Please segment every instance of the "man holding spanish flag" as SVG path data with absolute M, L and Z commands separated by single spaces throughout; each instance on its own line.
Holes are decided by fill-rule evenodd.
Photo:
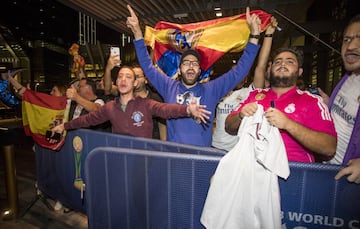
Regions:
M 208 110 L 212 112 L 209 123 L 202 124 L 189 118 L 180 118 L 167 121 L 167 140 L 187 144 L 211 147 L 212 131 L 215 109 L 218 102 L 224 96 L 246 77 L 257 55 L 259 48 L 258 42 L 260 37 L 260 33 L 270 21 L 271 15 L 261 11 L 261 15 L 255 14 L 250 14 L 250 9 L 246 8 L 246 21 L 243 16 L 238 18 L 240 28 L 246 36 L 243 54 L 239 60 L 237 66 L 218 78 L 206 83 L 199 83 L 198 80 L 204 63 L 215 63 L 210 59 L 220 57 L 217 51 L 209 48 L 202 49 L 198 46 L 207 28 L 200 28 L 196 29 L 194 25 L 199 25 L 198 23 L 190 24 L 193 30 L 189 33 L 183 32 L 184 38 L 188 34 L 198 34 L 190 39 L 181 39 L 173 46 L 182 53 L 178 72 L 180 76 L 180 81 L 175 80 L 165 75 L 154 66 L 150 57 L 147 51 L 143 35 L 136 15 L 130 5 L 127 6 L 131 16 L 127 18 L 127 25 L 132 31 L 134 35 L 134 43 L 138 60 L 142 68 L 149 80 L 161 95 L 166 103 L 174 103 L 187 105 L 195 97 L 197 102 L 206 105 Z M 227 20 L 220 20 L 221 24 L 209 21 L 212 26 L 223 26 L 227 24 Z M 217 40 L 225 39 L 224 34 L 216 33 Z M 240 36 L 239 43 L 243 40 Z M 267 23 L 262 25 L 262 21 Z

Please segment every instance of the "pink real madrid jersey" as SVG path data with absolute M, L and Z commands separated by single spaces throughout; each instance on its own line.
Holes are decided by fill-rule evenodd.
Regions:
M 263 105 L 265 111 L 271 107 L 271 103 L 275 104 L 275 108 L 281 111 L 289 118 L 310 129 L 321 132 L 327 133 L 336 137 L 336 134 L 334 124 L 327 106 L 323 102 L 321 97 L 311 94 L 306 91 L 302 91 L 294 87 L 294 88 L 278 97 L 276 93 L 271 88 L 255 90 L 251 92 L 248 98 L 241 104 L 237 110 L 232 112 L 232 114 L 239 113 L 244 105 L 253 102 Z M 284 142 L 287 154 L 288 160 L 298 162 L 315 162 L 314 156 L 313 152 L 309 151 L 300 144 L 285 130 L 280 130 L 280 132 Z

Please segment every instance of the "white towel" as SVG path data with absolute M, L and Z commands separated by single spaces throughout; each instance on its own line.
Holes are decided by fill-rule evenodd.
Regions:
M 254 229 L 258 228 L 277 229 L 281 228 L 281 218 L 280 195 L 278 180 L 278 175 L 286 180 L 290 173 L 288 162 L 284 145 L 278 129 L 268 123 L 264 115 L 263 107 L 258 104 L 258 110 L 253 116 L 244 118 L 238 131 L 239 141 L 234 148 L 225 155 L 220 161 L 212 180 L 202 214 L 201 219 L 201 223 L 208 229 Z

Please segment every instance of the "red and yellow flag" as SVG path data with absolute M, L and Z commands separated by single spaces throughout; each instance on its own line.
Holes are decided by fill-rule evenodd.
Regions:
M 66 137 L 62 137 L 60 141 L 56 144 L 52 144 L 45 139 L 46 132 L 55 126 L 67 121 L 68 116 L 68 112 L 67 99 L 65 96 L 59 97 L 37 92 L 30 90 L 26 90 L 22 98 L 22 114 L 23 124 L 24 130 L 27 135 L 32 137 L 36 143 L 45 148 L 56 150 L 60 149 L 64 142 Z
M 146 27 L 144 38 L 147 45 L 153 47 L 155 62 L 168 76 L 174 76 L 177 72 L 181 55 L 186 50 L 191 48 L 196 50 L 200 53 L 201 59 L 201 70 L 206 71 L 223 55 L 228 52 L 241 52 L 245 47 L 249 39 L 250 29 L 246 21 L 246 13 L 239 15 L 200 22 L 188 24 L 177 24 L 162 21 L 156 24 L 155 28 Z M 263 32 L 270 22 L 272 15 L 260 10 L 254 10 L 250 14 L 258 14 L 262 22 L 261 29 Z

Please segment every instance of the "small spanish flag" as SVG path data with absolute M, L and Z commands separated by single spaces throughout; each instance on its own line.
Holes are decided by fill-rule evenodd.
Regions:
M 41 146 L 53 150 L 59 150 L 64 143 L 66 137 L 62 137 L 60 141 L 54 144 L 50 143 L 46 138 L 46 131 L 50 130 L 55 126 L 67 121 L 68 117 L 69 105 L 65 96 L 59 97 L 37 92 L 27 89 L 23 95 L 22 100 L 22 114 L 23 124 L 24 130 L 26 135 L 31 136 L 36 143 Z
M 145 32 L 144 39 L 147 45 L 153 48 L 154 52 L 155 63 L 169 76 L 174 77 L 177 72 L 181 55 L 184 51 L 191 48 L 196 50 L 200 53 L 201 59 L 201 66 L 202 72 L 206 73 L 217 60 L 227 52 L 241 52 L 245 47 L 248 41 L 250 33 L 250 29 L 247 24 L 246 19 L 246 13 L 238 15 L 200 22 L 188 24 L 178 24 L 160 21 L 154 28 L 147 26 Z M 254 10 L 250 14 L 257 14 L 262 21 L 261 31 L 264 31 L 270 22 L 272 15 L 260 10 Z M 200 81 L 209 76 L 202 75 Z

